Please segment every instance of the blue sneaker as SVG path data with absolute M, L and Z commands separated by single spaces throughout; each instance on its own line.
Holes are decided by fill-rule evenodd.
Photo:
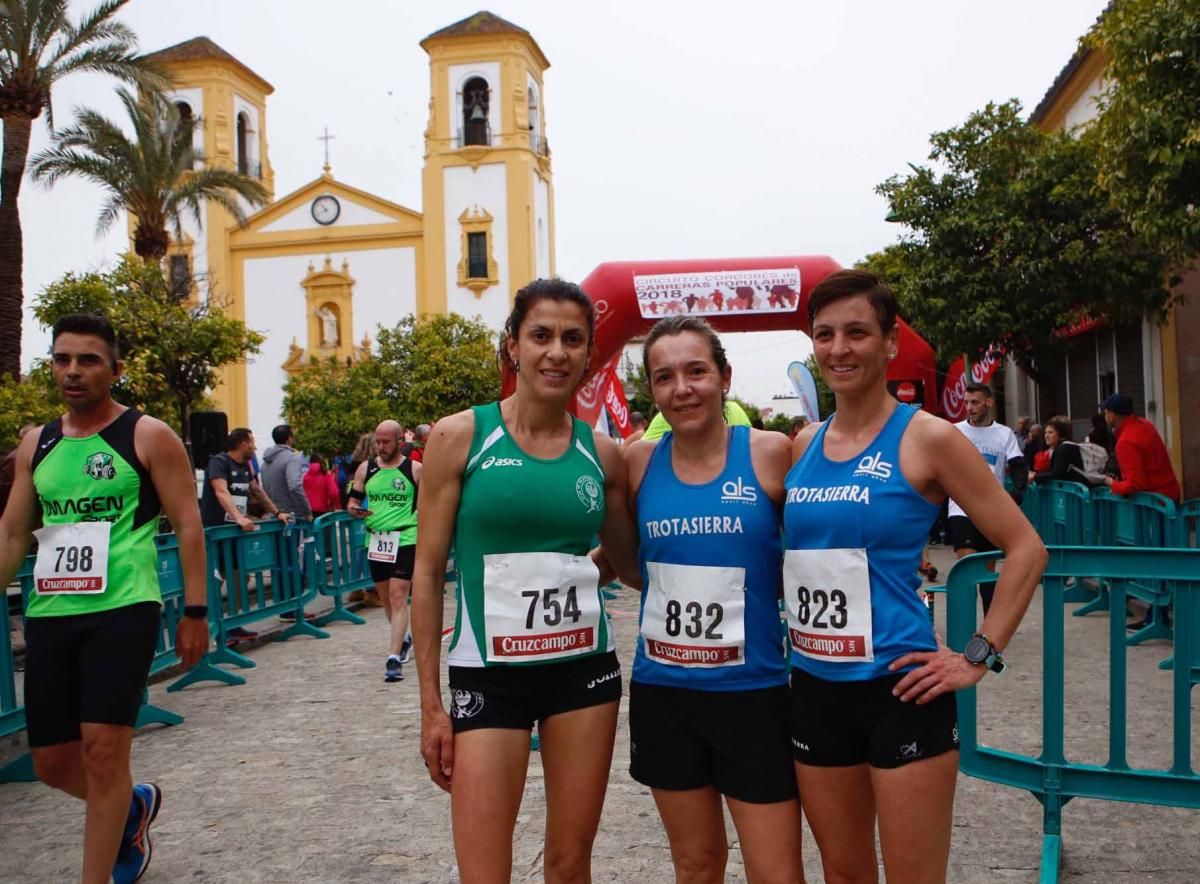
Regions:
M 388 657 L 385 666 L 385 682 L 392 683 L 402 681 L 404 677 L 402 673 L 402 664 L 398 657 L 394 655 Z
M 149 865 L 152 855 L 152 846 L 149 831 L 150 825 L 156 817 L 162 801 L 162 790 L 154 783 L 141 783 L 134 786 L 131 810 L 122 838 L 122 842 L 113 871 L 113 881 L 117 884 L 131 884 L 141 878 Z
M 404 639 L 398 656 L 401 663 L 406 664 L 410 661 L 413 642 L 411 636 L 409 636 Z

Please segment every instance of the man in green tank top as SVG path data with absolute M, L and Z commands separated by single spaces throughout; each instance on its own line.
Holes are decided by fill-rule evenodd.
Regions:
M 163 423 L 113 401 L 110 388 L 122 371 L 113 327 L 102 317 L 79 314 L 61 318 L 52 329 L 52 371 L 67 411 L 62 417 L 25 436 L 18 450 L 12 493 L 0 523 L 0 586 L 8 586 L 25 558 L 35 524 L 41 523 L 33 589 L 27 601 L 25 701 L 28 736 L 37 775 L 44 783 L 87 802 L 82 882 L 136 881 L 151 859 L 149 825 L 158 811 L 162 793 L 153 783 L 132 784 L 129 759 L 133 728 L 160 631 L 155 534 L 160 513 L 165 510 L 177 534 L 184 576 L 186 608 L 175 637 L 175 647 L 185 666 L 195 665 L 208 649 L 204 542 L 191 466 L 179 438 Z
M 383 601 L 390 628 L 389 655 L 385 663 L 385 681 L 392 683 L 403 680 L 402 664 L 408 661 L 412 639 L 408 637 L 409 621 L 409 601 L 417 535 L 416 503 L 422 465 L 401 454 L 402 426 L 394 420 L 384 420 L 375 431 L 376 458 L 361 463 L 356 471 L 349 496 L 348 513 L 365 520 L 368 563 L 379 598 Z

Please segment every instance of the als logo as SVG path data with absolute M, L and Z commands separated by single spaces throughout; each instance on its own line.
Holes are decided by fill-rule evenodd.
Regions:
M 521 458 L 498 458 L 490 456 L 481 463 L 480 468 L 486 470 L 492 467 L 504 467 L 511 466 L 520 467 L 524 464 Z
M 748 486 L 744 483 L 744 478 L 740 476 L 735 479 L 723 483 L 721 498 L 722 502 L 756 503 L 757 499 L 757 491 L 754 487 Z
M 602 490 L 599 482 L 592 475 L 583 475 L 578 478 L 576 485 L 576 492 L 579 499 L 587 508 L 588 513 L 599 511 L 602 503 Z
M 115 478 L 116 472 L 111 454 L 104 452 L 98 452 L 89 456 L 85 461 L 84 472 L 95 480 Z
M 460 719 L 473 717 L 481 711 L 484 705 L 484 698 L 481 692 L 463 690 L 459 689 L 453 692 L 453 704 L 451 712 L 454 718 Z
M 885 481 L 891 477 L 893 467 L 891 463 L 882 460 L 882 452 L 878 451 L 873 455 L 866 455 L 859 461 L 858 466 L 853 475 L 856 477 L 865 475 L 880 481 Z

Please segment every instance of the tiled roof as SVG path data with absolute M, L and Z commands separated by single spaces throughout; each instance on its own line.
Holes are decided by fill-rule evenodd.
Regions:
M 526 36 L 530 36 L 528 31 L 488 11 L 481 11 L 439 30 L 429 35 L 426 40 L 443 37 L 469 35 L 509 33 L 516 33 Z
M 207 37 L 201 36 L 174 45 L 145 56 L 146 61 L 165 63 L 195 60 L 217 60 L 231 62 L 266 84 L 264 79 L 231 54 Z

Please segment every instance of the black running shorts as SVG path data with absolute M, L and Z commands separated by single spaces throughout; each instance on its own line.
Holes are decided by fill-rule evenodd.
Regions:
M 571 659 L 564 662 L 527 666 L 449 667 L 451 707 L 449 711 L 454 733 L 483 728 L 497 728 L 531 730 L 534 724 L 557 714 L 619 701 L 622 692 L 620 663 L 612 652 Z
M 977 552 L 984 552 L 993 551 L 998 548 L 965 516 L 953 516 L 948 518 L 948 533 L 951 544 L 956 551 L 963 549 L 971 549 Z
M 81 722 L 134 726 L 159 637 L 160 605 L 155 602 L 143 602 L 98 613 L 56 617 L 28 617 L 25 623 L 26 643 L 25 704 L 29 746 L 41 747 L 81 740 Z
M 877 768 L 892 768 L 959 749 L 956 702 L 954 693 L 942 694 L 928 704 L 919 705 L 914 701 L 903 702 L 891 693 L 903 674 L 890 675 L 867 681 L 828 681 L 793 668 L 791 679 L 791 726 L 793 755 L 796 761 L 807 765 L 827 767 L 849 766 L 866 763 Z
M 391 579 L 412 580 L 415 558 L 415 543 L 398 547 L 395 563 L 368 561 L 369 568 L 372 580 L 376 583 L 382 583 Z
M 632 682 L 630 688 L 631 777 L 638 782 L 655 789 L 688 790 L 711 786 L 723 795 L 741 801 L 758 804 L 774 803 L 798 797 L 789 743 L 788 722 L 788 689 L 785 685 L 755 690 L 723 692 L 659 686 Z

